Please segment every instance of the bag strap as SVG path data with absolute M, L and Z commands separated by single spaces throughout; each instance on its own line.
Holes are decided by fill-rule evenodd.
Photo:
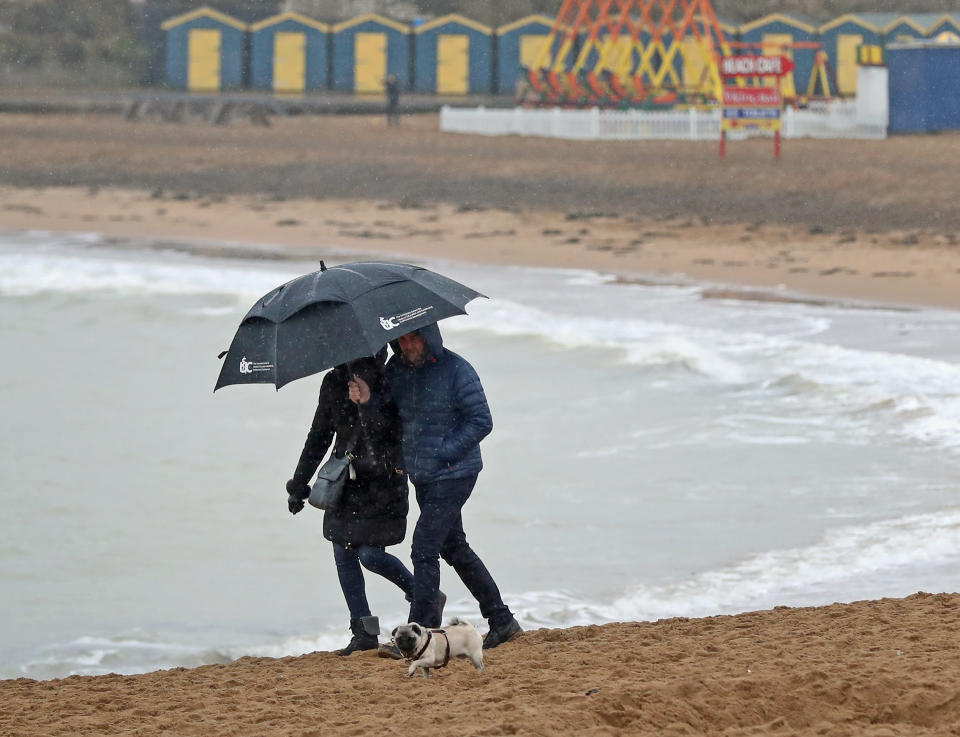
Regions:
M 348 444 L 345 450 L 345 455 L 351 454 L 355 448 L 362 430 L 362 422 L 359 417 L 359 411 L 358 416 L 357 423 L 348 440 Z

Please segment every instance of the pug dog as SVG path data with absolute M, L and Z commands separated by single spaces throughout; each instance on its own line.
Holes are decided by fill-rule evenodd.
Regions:
M 408 676 L 413 676 L 418 668 L 422 670 L 423 676 L 429 678 L 431 668 L 438 669 L 446 666 L 451 657 L 468 658 L 479 672 L 483 672 L 484 667 L 483 663 L 482 638 L 474 626 L 463 619 L 453 618 L 446 627 L 439 629 L 428 629 L 414 622 L 399 626 L 392 631 L 392 639 L 409 664 Z

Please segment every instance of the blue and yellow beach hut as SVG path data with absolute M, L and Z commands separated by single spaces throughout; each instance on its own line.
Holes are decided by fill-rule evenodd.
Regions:
M 326 88 L 328 75 L 328 50 L 329 26 L 293 11 L 267 18 L 251 25 L 251 84 L 253 88 L 284 93 L 302 93 Z
M 492 88 L 493 56 L 493 33 L 490 27 L 457 14 L 449 14 L 415 27 L 414 64 L 414 89 L 419 92 L 443 94 L 463 94 L 490 93 Z
M 812 21 L 801 16 L 776 13 L 765 16 L 740 27 L 740 43 L 757 44 L 751 52 L 770 56 L 783 55 L 794 60 L 795 71 L 781 79 L 781 91 L 785 98 L 793 98 L 806 93 L 816 63 L 816 48 L 794 48 L 789 45 L 798 43 L 811 44 L 819 41 L 816 29 Z
M 409 30 L 407 26 L 374 13 L 369 13 L 333 26 L 332 87 L 336 90 L 363 93 L 380 93 L 384 91 L 387 75 L 396 75 L 401 88 L 408 88 L 410 81 L 410 53 Z
M 246 24 L 237 19 L 208 7 L 203 7 L 169 19 L 160 25 L 166 37 L 165 56 L 166 83 L 175 88 L 201 92 L 213 92 L 241 87 L 244 83 L 245 43 Z
M 553 53 L 545 48 L 549 43 L 550 34 L 554 21 L 546 16 L 538 15 L 530 15 L 497 28 L 497 88 L 502 93 L 512 93 L 521 77 L 520 68 L 533 68 L 539 63 L 545 66 L 552 61 Z
M 851 96 L 856 94 L 859 57 L 858 53 L 861 45 L 882 46 L 885 41 L 883 29 L 860 14 L 845 14 L 819 27 L 820 42 L 823 46 L 835 75 L 838 94 Z

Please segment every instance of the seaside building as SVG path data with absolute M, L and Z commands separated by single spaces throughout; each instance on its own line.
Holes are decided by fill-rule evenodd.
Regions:
M 173 88 L 199 92 L 213 92 L 241 88 L 244 84 L 246 23 L 208 7 L 203 7 L 169 19 L 160 26 L 165 33 L 165 77 L 167 84 Z
M 740 43 L 755 44 L 752 52 L 770 56 L 782 55 L 791 59 L 795 65 L 794 71 L 781 79 L 781 91 L 785 99 L 794 99 L 799 95 L 806 94 L 814 69 L 816 59 L 818 36 L 812 20 L 800 16 L 774 13 L 740 26 Z M 769 84 L 775 84 L 775 80 L 771 79 Z
M 889 101 L 890 111 L 889 130 L 893 133 L 925 133 L 960 129 L 960 44 L 946 44 L 930 38 L 930 40 L 888 45 L 886 54 L 889 73 Z
M 820 40 L 836 78 L 837 93 L 843 96 L 851 96 L 856 94 L 860 47 L 865 45 L 874 46 L 883 46 L 885 42 L 883 27 L 859 14 L 845 14 L 819 27 Z
M 251 86 L 256 89 L 274 91 L 280 93 L 300 93 L 325 89 L 328 83 L 329 62 L 328 53 L 330 26 L 293 11 L 289 11 L 251 24 Z
M 386 77 L 391 74 L 396 75 L 402 89 L 408 89 L 410 85 L 410 50 L 409 27 L 373 12 L 333 26 L 332 89 L 360 93 L 382 93 L 385 89 Z
M 492 92 L 493 48 L 493 32 L 489 27 L 457 14 L 449 14 L 420 25 L 414 29 L 414 89 L 419 92 L 446 94 L 486 94 Z
M 501 26 L 496 30 L 497 38 L 497 73 L 498 91 L 502 94 L 514 93 L 521 76 L 521 69 L 532 69 L 542 56 L 546 61 L 551 55 L 544 55 L 544 46 L 549 42 L 553 19 L 540 15 L 530 15 L 508 24 Z

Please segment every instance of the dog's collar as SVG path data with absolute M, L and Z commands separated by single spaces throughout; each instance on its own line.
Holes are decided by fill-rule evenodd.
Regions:
M 432 639 L 433 633 L 442 634 L 445 640 L 445 651 L 443 663 L 441 665 L 431 666 L 436 669 L 443 668 L 449 663 L 450 657 L 450 646 L 449 639 L 444 629 L 427 630 L 427 639 L 422 648 L 413 656 L 406 659 L 409 661 L 419 660 L 428 647 Z

